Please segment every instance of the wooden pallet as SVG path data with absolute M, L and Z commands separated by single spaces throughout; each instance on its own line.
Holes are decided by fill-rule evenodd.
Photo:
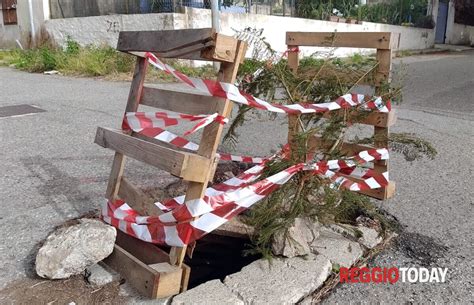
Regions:
M 376 57 L 378 64 L 374 81 L 372 85 L 377 95 L 380 91 L 380 88 L 382 84 L 390 81 L 393 50 L 398 48 L 400 35 L 388 32 L 286 32 L 286 41 L 289 50 L 299 46 L 311 47 L 333 47 L 366 48 L 376 49 Z M 378 139 L 373 147 L 377 148 L 388 147 L 389 127 L 393 125 L 396 120 L 395 111 L 393 110 L 389 113 L 380 113 L 374 112 L 355 123 L 370 125 L 374 127 L 374 136 Z M 395 183 L 390 181 L 389 185 L 383 188 L 365 191 L 361 192 L 367 195 L 379 199 L 386 199 L 392 197 L 395 191 Z M 292 138 L 299 132 L 298 115 L 289 115 L 289 127 L 288 138 L 290 145 Z M 343 150 L 349 155 L 372 148 L 371 146 L 343 143 Z M 289 52 L 288 57 L 288 65 L 293 72 L 297 73 L 299 62 L 298 52 Z M 376 161 L 374 164 L 374 169 L 381 173 L 388 171 L 389 167 L 388 161 Z M 324 146 L 325 143 L 319 138 L 314 137 L 310 141 L 309 146 L 314 150 L 318 147 Z M 358 181 L 358 179 L 347 177 L 354 181 Z
M 231 83 L 235 82 L 237 72 L 246 50 L 246 44 L 231 37 L 215 33 L 212 29 L 188 29 L 186 30 L 125 32 L 120 32 L 117 50 L 138 56 L 125 112 L 137 112 L 140 104 L 176 112 L 191 114 L 211 114 L 216 113 L 227 117 L 231 114 L 232 104 L 229 100 L 210 97 L 203 94 L 148 87 L 144 85 L 148 62 L 144 57 L 144 52 L 152 52 L 163 58 L 189 59 L 221 62 L 217 77 L 219 81 Z M 203 197 L 209 181 L 213 177 L 217 163 L 216 152 L 224 127 L 217 123 L 213 123 L 204 128 L 197 153 L 183 151 L 158 141 L 135 134 L 106 128 L 98 128 L 95 141 L 100 146 L 114 150 L 115 154 L 105 197 L 112 199 L 122 198 L 134 209 L 143 215 L 160 215 L 160 210 L 153 204 L 153 200 L 124 177 L 125 156 L 141 161 L 165 171 L 188 182 L 185 200 L 187 201 Z M 119 271 L 126 280 L 142 293 L 151 298 L 159 298 L 176 294 L 187 289 L 190 268 L 183 264 L 186 248 L 172 247 L 169 254 L 152 245 L 143 242 L 119 232 L 114 252 L 106 261 L 110 266 Z

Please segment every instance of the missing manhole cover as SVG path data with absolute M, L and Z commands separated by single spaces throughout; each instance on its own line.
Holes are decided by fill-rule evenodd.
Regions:
M 24 104 L 20 104 L 22 105 L 16 105 L 0 107 L 0 117 L 12 117 L 25 115 L 29 115 L 44 112 L 46 111 L 42 109 L 35 106 Z

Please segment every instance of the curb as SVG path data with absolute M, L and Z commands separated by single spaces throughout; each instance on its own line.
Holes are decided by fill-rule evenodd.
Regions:
M 462 52 L 474 50 L 474 48 L 468 48 L 464 46 L 460 46 L 463 48 L 432 48 L 428 49 L 412 50 L 401 50 L 395 51 L 395 57 L 399 58 L 412 56 L 419 55 L 439 54 L 442 53 Z

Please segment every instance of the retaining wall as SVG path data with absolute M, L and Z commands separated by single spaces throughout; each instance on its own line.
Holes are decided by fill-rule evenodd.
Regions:
M 108 44 L 115 47 L 119 32 L 129 30 L 162 30 L 211 27 L 211 17 L 210 10 L 186 8 L 183 13 L 142 14 L 138 15 L 117 15 L 46 20 L 45 27 L 55 41 L 62 44 L 68 35 L 83 45 L 92 44 Z M 234 34 L 236 30 L 240 30 L 246 27 L 263 28 L 265 37 L 275 50 L 282 51 L 286 50 L 285 37 L 285 31 L 324 31 L 331 32 L 336 31 L 345 32 L 383 31 L 401 33 L 400 50 L 432 48 L 434 45 L 434 30 L 380 24 L 365 22 L 361 24 L 350 24 L 308 19 L 252 14 L 221 13 L 221 32 L 230 35 Z M 336 55 L 341 56 L 349 55 L 355 52 L 360 52 L 364 53 L 369 51 L 362 49 L 338 49 Z M 304 48 L 303 53 L 313 52 Z

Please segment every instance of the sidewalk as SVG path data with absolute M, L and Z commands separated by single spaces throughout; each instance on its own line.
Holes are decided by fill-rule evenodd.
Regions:
M 462 52 L 467 51 L 474 50 L 474 48 L 469 46 L 460 45 L 440 44 L 435 44 L 433 48 L 426 49 L 412 50 L 399 50 L 395 52 L 397 58 L 398 57 L 403 57 L 416 55 L 429 54 L 443 53 L 454 52 Z

